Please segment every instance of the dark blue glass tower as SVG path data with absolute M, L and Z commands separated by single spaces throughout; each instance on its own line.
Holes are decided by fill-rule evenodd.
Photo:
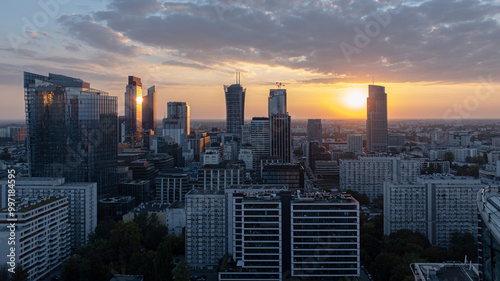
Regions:
M 105 92 L 90 88 L 90 84 L 79 79 L 53 74 L 46 76 L 24 72 L 24 80 L 27 132 L 27 145 L 30 176 L 39 177 L 65 177 L 67 182 L 97 182 L 99 197 L 117 194 L 117 97 L 110 96 Z

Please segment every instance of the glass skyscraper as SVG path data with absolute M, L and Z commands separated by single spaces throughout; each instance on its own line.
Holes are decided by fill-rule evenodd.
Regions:
M 268 108 L 269 108 L 270 134 L 270 155 L 273 157 L 277 157 L 283 161 L 283 163 L 289 163 L 291 160 L 291 118 L 287 111 L 286 103 L 287 99 L 285 89 L 271 89 L 270 92 Z
M 142 93 L 142 83 L 140 78 L 132 76 L 128 76 L 128 85 L 126 86 L 125 99 L 125 132 L 126 136 L 125 137 L 126 141 L 132 143 L 136 143 L 141 141 L 142 131 L 142 104 L 143 100 Z
M 97 182 L 99 196 L 117 193 L 117 97 L 111 96 L 105 92 L 90 88 L 90 84 L 79 79 L 51 73 L 47 76 L 24 72 L 24 81 L 27 131 L 27 145 L 30 176 L 37 177 L 65 177 L 67 182 Z
M 388 148 L 388 130 L 387 107 L 387 95 L 385 92 L 385 86 L 369 85 L 369 96 L 367 99 L 367 120 L 366 124 L 367 136 L 367 145 L 368 151 L 375 152 L 387 152 Z
M 244 118 L 245 96 L 246 90 L 239 83 L 228 86 L 224 86 L 225 93 L 226 107 L 226 124 L 228 133 L 238 135 L 240 140 L 242 133 L 242 127 L 244 123 Z
M 157 119 L 157 91 L 154 85 L 147 89 L 147 95 L 143 97 L 142 108 L 142 126 L 144 130 L 153 130 L 156 135 Z

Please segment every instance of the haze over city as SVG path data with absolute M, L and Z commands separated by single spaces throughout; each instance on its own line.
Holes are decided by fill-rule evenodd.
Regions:
M 234 71 L 241 71 L 241 83 L 247 90 L 245 117 L 265 116 L 268 91 L 279 81 L 286 85 L 289 96 L 288 109 L 295 119 L 312 118 L 366 118 L 367 84 L 385 85 L 388 94 L 389 118 L 497 118 L 497 105 L 500 101 L 498 76 L 500 32 L 498 18 L 500 4 L 495 1 L 278 1 L 238 1 L 237 5 L 227 1 L 180 1 L 164 3 L 155 0 L 141 1 L 54 1 L 35 3 L 24 1 L 10 1 L 4 4 L 5 15 L 0 19 L 0 58 L 0 82 L 2 86 L 0 113 L 1 119 L 22 119 L 24 115 L 22 72 L 58 73 L 80 78 L 91 83 L 92 87 L 104 90 L 119 98 L 119 115 L 123 115 L 124 93 L 128 75 L 141 77 L 145 86 L 157 85 L 160 118 L 165 114 L 167 101 L 188 101 L 192 109 L 192 118 L 209 119 L 224 119 L 224 96 L 222 85 L 234 83 Z

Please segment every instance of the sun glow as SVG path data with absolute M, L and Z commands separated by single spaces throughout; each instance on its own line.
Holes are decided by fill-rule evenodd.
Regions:
M 366 106 L 366 95 L 362 93 L 357 91 L 352 91 L 354 92 L 350 92 L 345 95 L 344 100 L 345 105 L 353 109 L 358 109 L 362 108 Z
M 137 99 L 137 104 L 140 104 L 138 105 L 142 104 L 143 100 L 144 99 L 140 96 L 138 96 Z

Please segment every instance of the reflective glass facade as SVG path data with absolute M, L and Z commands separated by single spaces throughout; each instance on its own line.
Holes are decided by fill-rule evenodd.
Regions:
M 97 182 L 99 196 L 117 193 L 117 97 L 109 96 L 108 93 L 90 88 L 90 84 L 78 79 L 49 73 L 49 77 L 25 72 L 24 79 L 27 131 L 28 158 L 30 166 L 30 175 L 36 177 L 65 177 L 67 182 Z
M 369 151 L 376 152 L 387 152 L 388 146 L 387 100 L 387 95 L 385 92 L 385 87 L 373 85 L 369 85 L 369 96 L 367 99 L 367 121 L 366 125 L 367 135 L 367 147 Z
M 244 110 L 246 89 L 242 88 L 241 84 L 234 84 L 230 86 L 224 86 L 226 102 L 226 120 L 227 132 L 233 134 L 238 134 L 241 139 L 242 128 L 244 121 Z

